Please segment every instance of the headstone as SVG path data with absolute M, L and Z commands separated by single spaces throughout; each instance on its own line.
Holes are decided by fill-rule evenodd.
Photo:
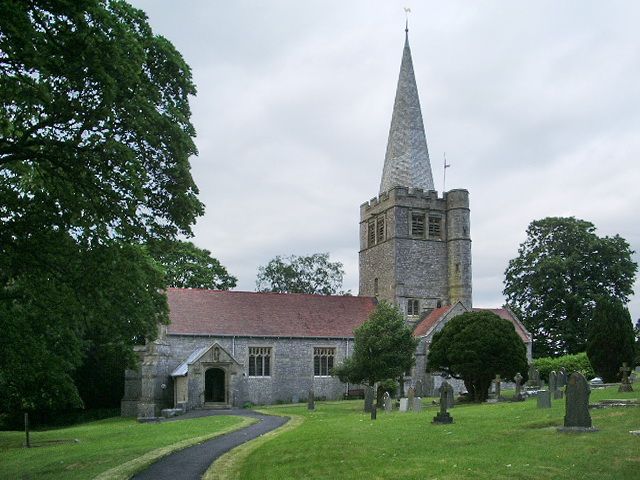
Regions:
M 377 403 L 375 402 L 373 402 L 371 408 L 371 417 L 370 415 L 371 420 L 376 420 L 377 418 Z
M 365 390 L 364 409 L 365 412 L 371 412 L 372 407 L 374 399 L 374 390 L 373 388 L 369 386 L 365 386 Z
M 422 402 L 421 397 L 416 397 L 415 399 L 414 397 L 413 410 L 413 411 L 417 412 L 421 412 L 422 410 Z
M 500 375 L 497 374 L 494 380 L 493 381 L 494 387 L 494 391 L 496 399 L 500 399 L 501 395 L 501 379 Z
M 447 411 L 447 399 L 449 394 L 449 390 L 454 391 L 450 384 L 445 380 L 442 384 L 440 388 L 440 410 L 436 416 L 433 419 L 432 423 L 439 424 L 448 424 L 453 423 L 453 419 Z
M 631 371 L 631 367 L 630 369 L 625 361 L 622 366 L 619 370 L 622 374 L 622 379 L 618 391 L 621 392 L 632 392 L 633 390 L 631 383 L 629 379 L 629 374 Z
M 385 392 L 383 396 L 384 407 L 384 411 L 389 414 L 392 410 L 392 401 L 389 393 Z
M 567 377 L 567 371 L 565 367 L 561 367 L 560 371 L 558 373 L 558 387 L 560 388 L 564 388 L 567 384 L 568 375 Z
M 399 411 L 402 412 L 407 412 L 408 410 L 408 398 L 404 397 L 400 399 L 399 407 Z
M 514 378 L 515 384 L 515 394 L 514 398 L 516 401 L 520 401 L 524 400 L 524 398 L 522 394 L 522 381 L 523 379 L 522 375 L 518 372 Z
M 546 390 L 539 390 L 536 399 L 537 397 L 537 408 L 551 408 L 551 395 L 550 391 Z
M 535 364 L 531 364 L 529 368 L 528 375 L 528 380 L 527 384 L 530 386 L 540 386 L 540 376 L 539 372 L 534 365 Z
M 595 430 L 592 425 L 592 422 L 588 407 L 590 394 L 591 390 L 585 377 L 580 372 L 574 372 L 569 377 L 566 389 L 566 410 L 564 420 L 564 428 L 559 429 L 565 431 L 591 431 Z
M 425 395 L 424 394 L 423 389 L 423 381 L 420 379 L 418 379 L 416 383 L 415 391 L 416 395 L 421 396 Z
M 448 391 L 447 389 L 447 408 L 450 409 L 454 407 L 455 406 L 454 395 L 454 391 L 452 386 Z
M 408 404 L 408 408 L 411 410 L 413 408 L 415 395 L 415 388 L 412 386 L 411 388 L 410 386 L 407 392 Z
M 307 399 L 308 406 L 308 410 L 315 410 L 315 400 L 314 393 L 313 389 L 310 389 L 308 395 L 308 401 Z
M 552 393 L 556 391 L 557 387 L 557 375 L 555 371 L 551 371 L 549 374 L 549 389 Z
M 553 399 L 555 400 L 564 398 L 563 397 L 563 390 L 562 390 L 558 388 L 553 393 Z

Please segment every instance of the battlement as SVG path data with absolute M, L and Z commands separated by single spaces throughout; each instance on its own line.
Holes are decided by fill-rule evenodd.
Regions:
M 419 188 L 410 188 L 397 186 L 386 192 L 381 193 L 379 196 L 373 198 L 369 201 L 360 205 L 361 213 L 365 213 L 374 208 L 389 201 L 393 203 L 398 200 L 407 199 L 416 199 L 424 201 L 433 201 L 442 200 L 446 197 L 439 197 L 437 191 L 433 190 L 425 191 Z

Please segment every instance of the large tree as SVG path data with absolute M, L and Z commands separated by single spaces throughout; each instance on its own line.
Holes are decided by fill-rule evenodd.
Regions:
M 623 362 L 633 367 L 634 362 L 635 338 L 632 321 L 629 312 L 620 301 L 602 298 L 597 301 L 589 328 L 586 352 L 590 362 L 596 374 L 603 378 L 604 382 L 617 382 L 620 378 L 619 369 Z
M 168 321 L 162 271 L 140 245 L 156 239 L 173 239 L 179 234 L 190 236 L 192 222 L 204 211 L 190 173 L 189 156 L 196 154 L 187 96 L 195 93 L 189 68 L 168 40 L 153 34 L 144 13 L 121 1 L 95 0 L 5 0 L 0 3 L 0 259 L 0 389 L 3 393 L 3 410 L 60 408 L 82 404 L 72 376 L 89 352 L 108 351 L 132 360 L 131 345 L 143 337 L 154 338 L 158 322 Z
M 321 294 L 328 295 L 341 293 L 344 272 L 342 262 L 330 262 L 329 253 L 317 253 L 307 256 L 297 256 L 293 255 L 286 257 L 277 256 L 265 266 L 260 266 L 257 277 L 256 284 L 257 291 L 264 292 L 295 293 Z
M 513 378 L 519 372 L 524 373 L 527 369 L 526 347 L 517 333 L 512 323 L 490 312 L 479 311 L 464 313 L 450 320 L 443 329 L 435 334 L 429 348 L 427 363 L 429 371 L 444 373 L 463 380 L 466 388 L 473 399 L 478 402 L 486 400 L 492 379 L 497 373 L 503 378 Z
M 198 288 L 227 290 L 236 286 L 237 278 L 230 275 L 225 267 L 215 258 L 211 256 L 211 252 L 197 247 L 192 242 L 163 240 L 152 242 L 148 245 L 149 252 L 156 261 L 161 264 L 165 272 L 165 279 L 167 286 L 183 288 Z
M 413 337 L 411 331 L 405 324 L 403 316 L 399 309 L 385 301 L 381 301 L 370 316 L 368 320 L 354 331 L 354 348 L 352 356 L 348 358 L 340 365 L 334 368 L 333 375 L 338 376 L 342 382 L 363 383 L 373 387 L 375 383 L 385 380 L 398 378 L 415 364 L 415 350 L 419 341 Z
M 589 323 L 598 297 L 608 297 L 626 303 L 632 293 L 637 265 L 632 259 L 632 252 L 628 243 L 618 235 L 599 237 L 595 232 L 596 228 L 592 223 L 570 217 L 566 218 L 549 218 L 533 221 L 527 229 L 527 239 L 520 245 L 518 256 L 510 261 L 506 270 L 504 292 L 511 307 L 518 315 L 533 335 L 533 351 L 535 357 L 578 353 L 585 350 Z

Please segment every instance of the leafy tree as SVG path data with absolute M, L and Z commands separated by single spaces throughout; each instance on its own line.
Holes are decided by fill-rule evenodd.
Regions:
M 586 347 L 588 327 L 597 298 L 604 296 L 626 303 L 632 293 L 637 265 L 632 259 L 629 245 L 621 236 L 602 237 L 596 236 L 594 224 L 570 217 L 566 218 L 547 218 L 532 222 L 527 229 L 527 239 L 520 246 L 517 258 L 511 260 L 506 270 L 504 292 L 511 308 L 516 312 L 533 336 L 533 352 L 535 357 L 583 352 Z
M 344 274 L 342 262 L 330 262 L 328 253 L 317 253 L 309 256 L 297 256 L 293 255 L 286 257 L 277 256 L 266 265 L 259 267 L 256 284 L 257 292 L 301 293 L 329 295 L 340 293 Z
M 82 405 L 72 376 L 89 352 L 107 351 L 133 361 L 131 346 L 137 339 L 156 335 L 157 323 L 169 321 L 162 272 L 140 244 L 191 234 L 191 226 L 203 210 L 190 172 L 189 157 L 196 153 L 187 97 L 195 93 L 189 68 L 167 39 L 153 35 L 144 13 L 122 1 L 94 0 L 26 1 L 8 0 L 0 2 L 0 220 L 0 350 L 0 389 L 3 393 L 3 411 L 51 409 Z
M 353 354 L 340 365 L 333 369 L 332 375 L 336 376 L 343 382 L 366 384 L 373 387 L 376 382 L 397 378 L 412 367 L 415 363 L 415 352 L 418 342 L 412 335 L 411 330 L 405 325 L 402 313 L 394 306 L 382 300 L 378 305 L 367 321 L 355 330 L 354 335 L 355 339 Z
M 236 286 L 237 278 L 229 274 L 224 266 L 216 259 L 211 256 L 211 252 L 205 249 L 200 249 L 190 242 L 165 240 L 150 243 L 148 247 L 151 255 L 165 270 L 167 285 L 171 287 L 188 288 L 198 288 L 227 290 Z
M 586 352 L 595 371 L 606 382 L 614 382 L 620 379 L 619 369 L 623 362 L 627 362 L 632 367 L 634 360 L 635 340 L 633 326 L 629 312 L 620 301 L 603 298 L 597 301 L 592 320 L 590 325 Z
M 486 400 L 492 379 L 498 374 L 503 378 L 512 378 L 519 372 L 527 372 L 526 348 L 512 323 L 490 312 L 479 311 L 464 313 L 455 317 L 446 324 L 443 329 L 435 334 L 428 352 L 427 363 L 429 371 L 445 373 L 463 380 L 466 388 L 474 401 L 479 402 Z

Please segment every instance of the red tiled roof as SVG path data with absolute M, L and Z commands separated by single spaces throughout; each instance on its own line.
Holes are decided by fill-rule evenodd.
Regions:
M 532 340 L 531 339 L 521 323 L 514 317 L 508 309 L 504 308 L 473 308 L 472 311 L 488 311 L 493 313 L 506 320 L 509 320 L 514 326 L 518 335 L 522 338 L 524 342 L 528 342 Z
M 422 336 L 426 334 L 430 329 L 438 323 L 438 322 L 452 307 L 451 305 L 447 305 L 433 310 L 415 327 L 413 334 L 416 337 Z
M 234 335 L 296 337 L 352 337 L 354 329 L 366 321 L 369 315 L 375 308 L 375 299 L 371 297 L 310 295 L 304 294 L 287 294 L 169 288 L 167 292 L 171 323 L 168 327 L 168 334 Z

